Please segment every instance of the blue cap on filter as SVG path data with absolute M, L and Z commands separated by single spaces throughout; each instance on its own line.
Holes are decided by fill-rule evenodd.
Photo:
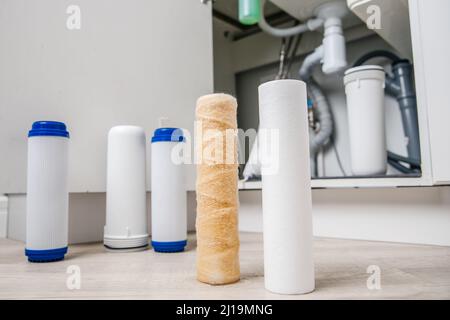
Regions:
M 27 137 L 46 136 L 63 137 L 68 138 L 70 137 L 65 124 L 61 122 L 51 121 L 37 121 L 33 123 L 32 128 L 29 132 Z
M 151 243 L 153 247 L 153 249 L 157 252 L 167 253 L 171 253 L 182 252 L 187 244 L 187 240 L 183 240 L 185 241 L 166 242 L 162 242 L 152 241 Z
M 156 130 L 155 129 L 154 135 L 151 139 L 152 143 L 159 142 L 184 142 L 185 140 L 182 129 L 176 128 L 160 128 Z
M 308 109 L 312 109 L 314 105 L 313 101 L 311 100 L 313 99 L 307 99 L 307 103 Z
M 69 248 L 65 247 L 63 248 L 52 249 L 44 250 L 33 250 L 25 249 L 25 254 L 28 258 L 29 262 L 51 262 L 63 260 L 65 255 L 68 249 Z

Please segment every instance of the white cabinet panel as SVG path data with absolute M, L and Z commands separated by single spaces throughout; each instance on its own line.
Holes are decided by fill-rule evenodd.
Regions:
M 348 7 L 366 24 L 366 23 L 373 14 L 371 7 L 375 6 L 380 9 L 380 15 L 381 29 L 375 29 L 373 30 L 385 40 L 405 57 L 411 60 L 412 44 L 411 46 L 410 26 L 408 2 L 407 0 L 354 0 L 347 0 Z
M 162 116 L 171 118 L 170 124 L 193 130 L 195 102 L 199 95 L 210 93 L 213 89 L 212 28 L 211 5 L 205 5 L 197 0 L 79 0 L 75 1 L 57 0 L 28 1 L 24 0 L 1 0 L 0 8 L 0 193 L 21 193 L 26 191 L 27 132 L 34 120 L 57 120 L 66 122 L 71 133 L 70 166 L 70 192 L 105 191 L 106 140 L 108 131 L 113 125 L 126 124 L 138 125 L 145 128 L 148 140 L 158 124 L 157 119 Z M 66 13 L 68 5 L 77 4 L 81 11 L 81 29 L 70 30 L 65 26 L 70 14 Z M 193 178 L 194 170 L 190 170 L 189 187 L 193 188 Z
M 416 73 L 416 82 L 418 93 L 418 103 L 427 108 L 428 122 L 428 137 L 429 149 L 423 150 L 423 154 L 429 153 L 430 156 L 433 184 L 450 184 L 450 100 L 448 79 L 450 74 L 450 45 L 449 39 L 450 23 L 449 17 L 450 9 L 450 1 L 446 0 L 425 1 L 417 0 L 410 0 L 411 25 Z M 428 143 L 422 143 L 425 147 Z

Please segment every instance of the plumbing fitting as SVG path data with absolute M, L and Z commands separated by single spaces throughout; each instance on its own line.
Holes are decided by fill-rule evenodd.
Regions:
M 324 31 L 323 48 L 324 52 L 322 69 L 325 74 L 331 74 L 336 73 L 342 70 L 347 66 L 346 51 L 346 44 L 343 32 L 342 20 L 349 12 L 345 2 L 339 1 L 331 1 L 333 2 L 326 3 L 316 8 L 315 13 L 318 18 L 324 21 Z
M 313 71 L 314 67 L 321 63 L 323 59 L 324 55 L 323 45 L 314 50 L 311 54 L 306 57 L 303 63 L 299 72 L 300 79 L 306 82 L 309 82 L 312 76 Z
M 389 80 L 385 83 L 388 89 L 388 92 L 394 95 L 398 101 L 402 117 L 402 121 L 405 135 L 408 140 L 407 148 L 409 158 L 412 160 L 420 163 L 421 156 L 419 131 L 418 124 L 417 101 L 412 78 L 412 72 L 413 68 L 411 64 L 408 60 L 401 60 L 393 64 L 393 76 L 388 76 Z
M 332 1 L 321 5 L 314 10 L 315 18 L 311 18 L 305 23 L 294 27 L 283 29 L 275 28 L 269 25 L 265 19 L 264 14 L 264 8 L 267 0 L 261 0 L 261 12 L 259 25 L 262 30 L 271 35 L 277 37 L 291 37 L 309 31 L 314 31 L 324 26 L 323 51 L 323 64 L 322 69 L 325 74 L 331 74 L 336 73 L 342 70 L 347 66 L 346 51 L 346 44 L 343 32 L 342 19 L 350 12 L 344 2 L 340 1 Z

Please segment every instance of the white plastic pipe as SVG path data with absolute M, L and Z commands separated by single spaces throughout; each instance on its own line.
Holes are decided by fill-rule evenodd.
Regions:
M 106 224 L 104 230 L 104 246 L 110 249 L 145 249 L 148 244 L 147 217 L 146 202 L 146 142 L 145 133 L 142 128 L 133 126 L 118 126 L 113 128 L 109 131 L 108 138 L 107 173 L 107 201 Z
M 347 67 L 346 50 L 346 45 L 345 38 L 343 34 L 342 23 L 341 19 L 337 18 L 328 18 L 325 22 L 324 27 L 324 31 L 323 48 L 324 52 L 322 69 L 325 74 L 331 74 L 336 73 L 342 70 Z
M 313 31 L 319 29 L 323 24 L 323 19 L 310 19 L 304 24 L 289 28 L 281 29 L 270 26 L 266 20 L 264 14 L 264 8 L 267 0 L 261 0 L 261 17 L 259 23 L 260 28 L 267 33 L 273 36 L 278 37 L 290 37 L 309 31 Z
M 313 291 L 315 286 L 312 241 L 312 216 L 309 135 L 306 83 L 296 80 L 279 80 L 266 83 L 259 87 L 260 115 L 260 130 L 259 141 L 262 166 L 262 183 L 264 243 L 264 273 L 266 289 L 272 292 L 282 294 L 304 294 Z
M 345 73 L 344 82 L 347 99 L 348 117 L 348 124 L 350 140 L 351 161 L 352 173 L 358 176 L 381 175 L 386 173 L 387 169 L 387 153 L 386 144 L 385 121 L 384 99 L 385 95 L 385 73 L 383 68 L 378 66 L 363 66 L 350 69 Z
M 299 74 L 302 81 L 308 82 L 311 78 L 313 73 L 314 67 L 315 67 L 322 62 L 324 55 L 324 50 L 323 45 L 321 45 L 305 58 L 299 71 Z

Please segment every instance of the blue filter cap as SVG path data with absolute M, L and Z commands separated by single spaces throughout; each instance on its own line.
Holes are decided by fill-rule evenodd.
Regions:
M 153 247 L 156 252 L 169 253 L 171 253 L 182 252 L 187 244 L 187 240 L 183 240 L 185 241 L 167 242 L 162 242 L 152 241 L 151 243 Z
M 185 140 L 182 129 L 178 128 L 160 128 L 156 130 L 155 129 L 154 135 L 152 138 L 152 143 L 159 142 L 184 142 Z
M 67 253 L 68 247 L 67 247 L 62 248 L 45 250 L 33 250 L 25 249 L 25 254 L 28 258 L 29 263 L 30 262 L 51 262 L 63 260 L 66 253 Z
M 61 137 L 70 138 L 69 133 L 65 124 L 61 122 L 51 121 L 37 121 L 33 123 L 32 128 L 28 133 L 28 137 L 45 136 L 50 136 Z

